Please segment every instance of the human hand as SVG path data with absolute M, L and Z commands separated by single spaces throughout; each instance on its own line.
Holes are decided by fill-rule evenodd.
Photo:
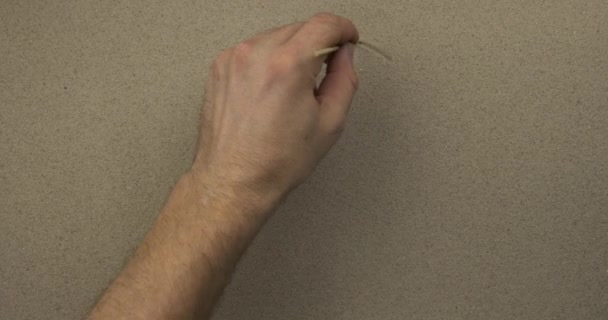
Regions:
M 206 87 L 206 96 L 202 111 L 199 147 L 192 171 L 214 187 L 246 188 L 260 196 L 282 197 L 309 176 L 317 164 L 335 143 L 343 129 L 352 98 L 358 86 L 358 81 L 353 65 L 354 44 L 358 41 L 358 30 L 348 19 L 330 14 L 318 14 L 306 22 L 295 23 L 261 33 L 233 48 L 223 51 L 214 62 Z M 316 57 L 314 53 L 320 49 L 340 45 L 341 49 L 327 59 L 327 73 L 321 84 L 317 87 L 316 80 L 327 57 Z

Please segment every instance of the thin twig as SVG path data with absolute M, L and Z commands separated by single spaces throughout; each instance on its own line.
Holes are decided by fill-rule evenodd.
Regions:
M 316 57 L 323 56 L 337 51 L 341 48 L 338 46 L 333 46 L 335 47 L 331 47 L 319 50 L 314 53 L 315 58 Z
M 377 46 L 366 41 L 359 41 L 356 45 L 378 54 L 388 61 L 392 61 L 392 59 L 390 55 L 386 53 Z M 319 50 L 314 53 L 314 56 L 317 57 L 323 56 L 337 51 L 341 48 L 338 46 L 333 46 L 335 47 L 330 47 Z

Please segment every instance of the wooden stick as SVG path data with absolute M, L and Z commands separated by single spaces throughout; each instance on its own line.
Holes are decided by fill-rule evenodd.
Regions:
M 340 48 L 339 46 L 336 46 L 332 47 L 326 48 L 316 51 L 314 54 L 315 57 L 317 57 L 325 55 L 338 51 Z
M 369 50 L 378 54 L 388 61 L 392 61 L 392 60 L 391 56 L 382 50 L 377 46 L 366 41 L 364 41 L 360 40 L 359 42 L 354 45 L 356 45 Z M 314 53 L 314 57 L 318 57 L 322 56 L 338 51 L 340 47 L 338 46 L 333 46 L 335 47 L 330 47 L 319 50 Z

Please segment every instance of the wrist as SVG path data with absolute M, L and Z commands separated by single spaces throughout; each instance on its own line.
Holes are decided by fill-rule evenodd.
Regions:
M 214 209 L 218 211 L 229 211 L 231 216 L 239 216 L 259 218 L 264 219 L 269 216 L 284 197 L 285 193 L 270 189 L 262 190 L 241 182 L 228 181 L 215 176 L 209 172 L 193 168 L 182 177 L 181 182 L 187 185 L 194 195 L 203 205 Z

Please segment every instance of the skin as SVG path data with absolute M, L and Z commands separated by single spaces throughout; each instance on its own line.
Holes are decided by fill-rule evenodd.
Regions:
M 335 143 L 343 130 L 349 108 L 358 83 L 352 60 L 354 45 L 358 40 L 358 31 L 348 19 L 327 13 L 316 15 L 309 20 L 263 32 L 220 54 L 212 66 L 206 88 L 206 96 L 202 109 L 199 145 L 191 170 L 184 174 L 174 188 L 162 212 L 128 264 L 102 296 L 89 315 L 89 319 L 208 319 L 240 257 L 265 222 L 283 199 L 309 176 L 319 162 Z M 329 57 L 314 57 L 314 51 L 332 46 L 341 46 L 340 50 Z M 316 80 L 325 61 L 328 65 L 326 77 L 317 88 Z

